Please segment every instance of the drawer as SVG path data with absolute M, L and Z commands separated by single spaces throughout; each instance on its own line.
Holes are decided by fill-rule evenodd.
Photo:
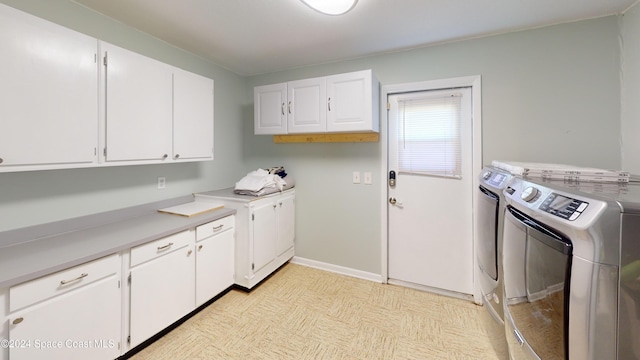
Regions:
M 119 272 L 121 265 L 120 254 L 115 254 L 48 275 L 14 286 L 9 289 L 9 304 L 10 312 L 17 310 L 35 303 L 81 287 Z
M 190 245 L 193 241 L 193 230 L 187 230 L 182 232 L 178 233 L 132 248 L 130 252 L 130 266 L 132 267 L 155 258 L 159 257 Z
M 233 228 L 235 221 L 235 216 L 228 216 L 202 225 L 201 225 L 196 228 L 196 241 L 200 241 L 209 237 Z

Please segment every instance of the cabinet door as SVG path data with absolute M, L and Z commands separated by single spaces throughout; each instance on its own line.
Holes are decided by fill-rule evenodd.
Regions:
M 168 158 L 172 152 L 172 68 L 168 65 L 107 43 L 101 42 L 101 52 L 105 56 L 104 77 L 106 113 L 105 123 L 106 161 L 156 160 L 161 161 Z
M 352 131 L 378 131 L 378 125 L 379 121 L 374 115 L 374 106 L 373 102 L 374 96 L 378 96 L 377 86 L 377 81 L 373 81 L 373 76 L 371 70 L 365 70 L 351 73 L 335 75 L 327 77 L 327 97 L 328 101 L 327 122 L 327 131 L 331 132 Z M 373 89 L 375 83 L 376 89 Z
M 131 270 L 130 299 L 130 324 L 131 348 L 136 346 L 165 328 L 193 310 L 195 306 L 195 272 L 193 248 L 192 244 L 138 266 Z
M 326 94 L 326 86 L 325 77 L 293 81 L 288 83 L 288 133 L 313 133 L 326 132 L 327 128 L 326 117 L 327 113 Z
M 196 306 L 199 306 L 222 292 L 234 283 L 234 233 L 231 229 L 220 234 L 213 236 L 201 241 L 196 244 Z
M 87 36 L 0 4 L 0 75 L 0 160 L 0 172 L 14 165 L 77 164 L 96 162 L 96 154 L 98 123 L 97 40 Z
M 173 160 L 200 160 L 213 159 L 214 133 L 214 80 L 179 69 L 175 69 L 173 76 Z
M 295 232 L 295 195 L 285 195 L 277 200 L 278 210 L 277 216 L 278 220 L 278 231 L 277 254 L 278 256 L 282 254 L 293 246 L 294 246 Z
M 36 359 L 57 360 L 114 359 L 120 355 L 119 343 L 121 327 L 121 299 L 119 283 L 119 276 L 113 275 L 29 308 L 25 312 L 20 312 L 10 319 L 9 332 L 10 339 L 23 347 L 18 346 L 9 349 L 9 357 L 13 360 L 32 360 Z
M 275 259 L 277 255 L 276 245 L 277 241 L 276 212 L 276 205 L 274 201 L 261 201 L 252 211 L 252 253 L 253 257 L 252 264 L 252 269 L 254 273 L 259 271 L 263 267 Z
M 287 84 L 284 83 L 254 87 L 254 134 L 287 134 Z

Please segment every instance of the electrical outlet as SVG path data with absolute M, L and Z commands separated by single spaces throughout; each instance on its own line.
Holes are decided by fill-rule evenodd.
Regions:
M 166 185 L 166 178 L 164 177 L 158 177 L 157 182 L 157 188 L 160 189 L 165 189 Z
M 355 171 L 357 172 L 353 172 L 353 184 L 360 184 L 360 172 L 359 172 Z
M 363 174 L 364 180 L 364 184 L 369 185 L 373 184 L 372 183 L 372 173 L 370 172 L 364 172 Z

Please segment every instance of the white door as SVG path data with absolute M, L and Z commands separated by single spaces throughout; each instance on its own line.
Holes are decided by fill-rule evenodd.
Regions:
M 101 42 L 101 49 L 106 59 L 105 73 L 106 99 L 106 161 L 161 160 L 168 159 L 172 152 L 172 68 L 166 64 L 105 42 Z
M 326 112 L 327 108 L 326 101 L 326 79 L 323 77 L 292 81 L 288 83 L 288 101 L 287 106 L 288 116 L 287 120 L 288 124 L 287 128 L 289 133 L 311 133 L 326 132 Z
M 280 83 L 277 84 L 254 87 L 254 134 L 287 134 L 287 83 Z
M 261 201 L 252 209 L 253 235 L 253 253 L 252 270 L 254 274 L 271 262 L 277 257 L 277 234 L 276 203 L 268 199 L 265 201 Z
M 214 135 L 214 80 L 179 69 L 174 69 L 173 78 L 173 159 L 213 159 Z
M 472 144 L 473 136 L 471 88 L 442 89 L 389 95 L 388 170 L 396 173 L 395 186 L 388 186 L 388 279 L 466 294 L 473 294 L 473 252 L 472 193 L 473 187 Z

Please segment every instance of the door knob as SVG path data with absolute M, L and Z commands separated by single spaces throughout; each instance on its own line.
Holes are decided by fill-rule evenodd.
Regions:
M 396 203 L 396 199 L 394 198 L 389 198 L 389 203 L 393 205 L 397 204 Z

